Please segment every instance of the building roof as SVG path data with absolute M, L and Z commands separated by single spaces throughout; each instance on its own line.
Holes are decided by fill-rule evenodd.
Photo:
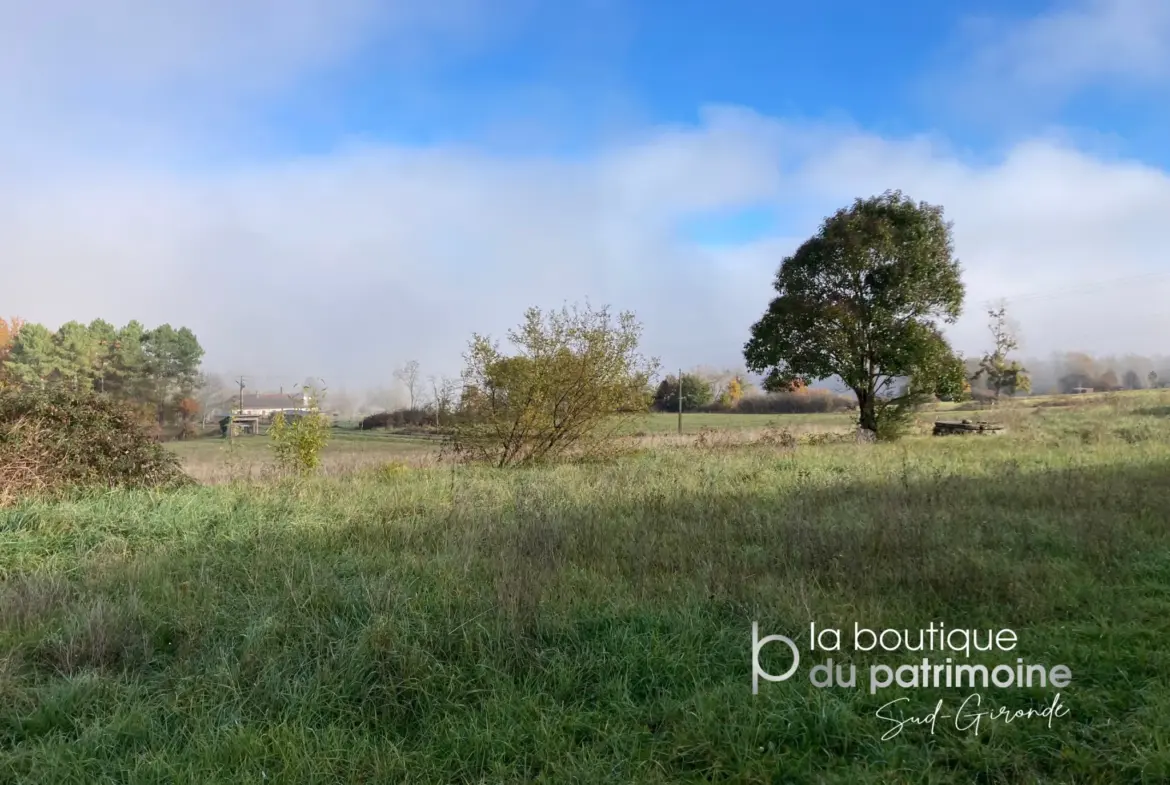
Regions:
M 252 393 L 244 392 L 242 404 L 242 409 L 293 409 L 302 407 L 304 403 L 303 396 L 299 394 L 263 393 Z M 240 396 L 237 395 L 227 399 L 222 403 L 225 407 L 233 409 L 241 406 Z

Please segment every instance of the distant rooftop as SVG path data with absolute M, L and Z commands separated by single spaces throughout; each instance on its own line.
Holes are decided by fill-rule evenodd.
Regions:
M 246 410 L 251 409 L 294 409 L 304 406 L 304 398 L 302 394 L 292 393 L 251 393 L 245 392 L 242 397 L 242 403 L 239 395 L 230 397 L 223 402 L 224 407 L 233 408 L 240 407 Z

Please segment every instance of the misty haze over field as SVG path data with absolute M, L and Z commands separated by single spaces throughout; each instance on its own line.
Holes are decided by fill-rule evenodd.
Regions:
M 748 330 L 769 302 L 776 267 L 831 211 L 894 187 L 947 209 L 969 290 L 964 318 L 949 332 L 957 349 L 971 356 L 987 349 L 985 303 L 1004 297 L 1023 334 L 1020 355 L 1045 360 L 1058 350 L 1117 356 L 1166 354 L 1170 319 L 1170 174 L 1158 153 L 1139 157 L 1114 137 L 1036 121 L 1021 131 L 1005 119 L 975 155 L 952 102 L 978 107 L 1007 74 L 1015 88 L 995 93 L 999 109 L 1036 108 L 1038 94 L 1069 92 L 1101 71 L 1165 87 L 1167 46 L 1116 47 L 1124 32 L 1170 28 L 1165 2 L 1095 2 L 1086 13 L 1038 15 L 995 45 L 953 32 L 957 62 L 907 88 L 931 107 L 929 133 L 881 130 L 888 125 L 742 105 L 709 94 L 680 119 L 651 110 L 638 86 L 605 65 L 631 55 L 637 24 L 613 4 L 568 3 L 570 20 L 548 32 L 555 74 L 588 73 L 554 89 L 551 82 L 468 87 L 454 72 L 475 68 L 551 12 L 521 1 L 443 0 L 425 4 L 376 0 L 307 0 L 286 4 L 223 0 L 60 2 L 43 5 L 0 0 L 0 258 L 4 262 L 0 309 L 53 328 L 70 319 L 189 325 L 207 351 L 206 370 L 249 377 L 251 388 L 276 389 L 315 375 L 350 393 L 393 385 L 393 368 L 417 358 L 424 374 L 455 374 L 472 331 L 503 337 L 529 307 L 585 301 L 635 311 L 645 326 L 644 350 L 674 367 L 740 367 Z

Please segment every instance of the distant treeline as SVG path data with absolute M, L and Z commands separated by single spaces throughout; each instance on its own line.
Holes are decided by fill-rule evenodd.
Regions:
M 856 399 L 827 390 L 819 389 L 805 389 L 797 392 L 763 393 L 755 393 L 745 396 L 731 408 L 724 408 L 718 401 L 700 411 L 731 412 L 749 414 L 810 414 L 854 411 L 857 407 Z
M 1033 358 L 1023 362 L 1031 377 L 1033 394 L 1068 394 L 1079 388 L 1088 388 L 1097 391 L 1132 389 L 1144 389 L 1170 386 L 1170 358 L 1163 356 L 1124 355 L 1095 357 L 1083 352 L 1066 352 L 1055 354 L 1047 360 Z M 973 368 L 977 361 L 968 361 L 968 369 Z M 979 392 L 977 384 L 973 392 Z
M 199 407 L 192 398 L 202 385 L 200 366 L 204 351 L 193 332 L 185 327 L 175 328 L 168 324 L 150 329 L 134 320 L 120 328 L 100 319 L 85 324 L 75 321 L 67 322 L 54 331 L 40 324 L 0 319 L 0 384 L 27 386 L 64 385 L 77 390 L 92 390 L 131 404 L 160 425 L 188 421 Z
M 799 392 L 765 393 L 755 392 L 745 396 L 733 404 L 717 400 L 702 406 L 687 408 L 684 402 L 684 410 L 688 413 L 788 414 L 815 414 L 848 412 L 856 410 L 857 404 L 853 398 L 822 389 L 806 389 Z M 358 430 L 428 428 L 450 424 L 462 416 L 458 409 L 451 411 L 445 421 L 439 420 L 433 407 L 412 409 L 404 408 L 369 415 L 363 418 L 356 426 Z M 654 407 L 658 411 L 669 412 L 673 410 Z
M 787 392 L 763 392 L 754 387 L 742 373 L 725 371 L 721 372 L 700 369 L 682 375 L 681 391 L 683 412 L 696 412 L 761 414 L 826 413 L 850 411 L 857 408 L 856 399 L 827 390 L 799 386 Z M 658 384 L 653 393 L 651 407 L 661 412 L 678 412 L 680 386 L 678 375 L 669 375 Z

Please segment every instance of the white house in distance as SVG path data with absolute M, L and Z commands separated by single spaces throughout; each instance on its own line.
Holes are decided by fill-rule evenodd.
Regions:
M 241 396 L 234 396 L 222 402 L 218 408 L 223 415 L 234 414 L 250 417 L 268 418 L 278 412 L 295 413 L 308 411 L 310 407 L 309 393 L 296 394 L 274 393 L 245 393 Z

